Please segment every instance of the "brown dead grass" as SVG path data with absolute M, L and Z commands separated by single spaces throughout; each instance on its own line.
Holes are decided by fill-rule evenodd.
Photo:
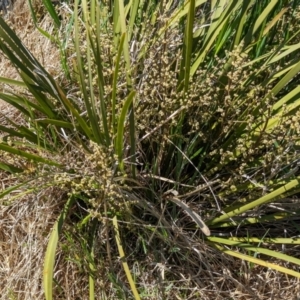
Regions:
M 57 216 L 54 209 L 59 201 L 59 197 L 46 197 L 47 193 L 56 196 L 49 191 L 45 191 L 45 195 L 38 195 L 17 200 L 11 205 L 7 206 L 0 203 L 0 299 L 44 299 L 43 292 L 41 287 L 43 259 L 45 252 L 45 246 L 49 236 L 49 232 Z M 6 16 L 6 20 L 16 32 L 24 44 L 54 77 L 60 76 L 61 72 L 60 69 L 59 52 L 56 46 L 43 36 L 34 28 L 26 2 L 22 0 L 16 0 L 14 10 Z M 5 116 L 13 119 L 18 123 L 22 123 L 22 119 L 19 113 L 10 105 L 0 100 L 1 124 L 6 123 Z M 0 55 L 0 76 L 9 78 L 19 80 L 19 76 L 14 68 L 7 59 Z M 3 171 L 0 175 L 1 189 L 17 183 L 18 179 L 9 177 Z M 21 88 L 13 86 L 5 85 L 0 84 L 0 92 L 6 91 L 23 92 Z M 52 30 L 51 23 L 48 18 L 44 18 L 40 25 L 43 29 Z
M 28 6 L 27 2 L 23 0 L 16 0 L 14 4 L 14 10 L 8 13 L 6 17 L 6 21 L 15 31 L 23 43 L 31 52 L 43 65 L 46 69 L 54 78 L 57 78 L 63 74 L 60 67 L 60 57 L 58 48 L 48 39 L 41 34 L 39 32 L 34 26 Z M 1 55 L 0 58 L 0 76 L 17 80 L 21 79 L 14 67 L 6 58 Z M 39 24 L 42 29 L 47 30 L 50 34 L 53 32 L 54 28 L 49 17 L 45 16 Z M 0 92 L 5 91 L 20 91 L 20 88 L 14 86 L 4 85 L 0 85 Z M 2 101 L 0 99 L 0 108 L 2 109 L 7 105 Z
M 42 193 L 28 197 L 24 197 L 15 201 L 9 206 L 0 203 L 0 299 L 5 300 L 9 299 L 32 300 L 44 299 L 42 288 L 43 261 L 50 230 L 54 223 L 63 204 L 62 194 L 54 190 L 47 190 Z M 197 277 L 193 278 L 186 277 L 186 272 L 182 272 L 182 289 L 179 284 L 166 293 L 164 299 L 235 299 L 241 300 L 254 299 L 268 300 L 287 299 L 295 300 L 300 298 L 299 292 L 300 288 L 299 281 L 280 273 L 257 266 L 251 269 L 247 263 L 208 250 L 205 257 L 210 257 L 210 268 L 202 270 L 200 262 L 197 270 L 192 273 Z M 14 11 L 9 14 L 8 20 L 26 46 L 54 77 L 59 78 L 62 74 L 57 47 L 39 33 L 33 26 L 28 9 L 23 0 L 16 0 Z M 79 271 L 78 265 L 67 259 L 67 254 L 59 250 L 55 275 L 63 291 L 62 296 L 55 298 L 72 300 L 79 299 L 88 299 L 88 287 L 87 276 Z M 149 296 L 142 299 L 162 299 L 157 292 L 157 279 L 164 274 L 172 274 L 172 269 L 165 267 L 151 258 L 147 258 L 144 263 L 144 267 L 139 270 L 139 278 Z M 120 299 L 107 278 L 103 277 L 104 271 L 99 269 L 100 276 L 97 280 L 98 289 L 96 299 Z M 18 79 L 18 74 L 8 61 L 0 56 L 0 76 Z M 12 117 L 18 122 L 22 122 L 18 113 L 10 106 L 0 101 L 0 110 L 4 115 Z M 1 177 L 2 189 L 18 181 L 16 178 L 10 178 L 2 172 Z M 48 31 L 53 30 L 50 20 L 45 17 L 41 22 L 40 26 Z M 8 91 L 17 88 L 6 85 L 0 87 L 0 91 Z M 116 266 L 119 265 L 120 276 L 122 276 L 121 264 L 116 259 Z M 199 286 L 194 286 L 196 281 Z M 99 240 L 104 237 L 100 235 Z M 1 121 L 5 121 L 2 117 Z

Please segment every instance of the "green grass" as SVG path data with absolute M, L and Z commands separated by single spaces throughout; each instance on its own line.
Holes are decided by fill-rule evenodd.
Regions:
M 296 204 L 299 190 L 299 140 L 300 126 L 298 74 L 300 69 L 298 54 L 300 25 L 298 1 L 164 1 L 157 3 L 153 1 L 82 1 L 69 4 L 69 10 L 62 19 L 49 0 L 45 0 L 45 14 L 50 14 L 57 34 L 50 34 L 39 28 L 40 32 L 56 44 L 60 51 L 66 86 L 61 86 L 30 53 L 4 20 L 0 19 L 0 50 L 18 70 L 21 80 L 16 81 L 0 77 L 0 82 L 25 88 L 27 93 L 0 93 L 0 98 L 15 107 L 24 118 L 23 126 L 7 116 L 7 124 L 0 127 L 3 137 L 0 144 L 1 156 L 0 167 L 3 171 L 16 175 L 20 183 L 1 191 L 2 198 L 7 199 L 12 191 L 19 190 L 19 197 L 55 186 L 64 197 L 66 204 L 52 230 L 45 257 L 44 274 L 44 287 L 46 299 L 53 299 L 53 281 L 56 252 L 65 231 L 62 223 L 73 224 L 76 229 L 73 234 L 82 234 L 80 255 L 89 281 L 89 299 L 98 299 L 97 274 L 103 260 L 109 263 L 105 268 L 110 281 L 121 290 L 126 286 L 126 295 L 136 299 L 143 298 L 142 278 L 133 274 L 133 263 L 144 269 L 144 257 L 152 257 L 161 267 L 157 286 L 161 295 L 172 295 L 168 286 L 172 282 L 180 291 L 180 274 L 197 274 L 194 267 L 204 257 L 206 270 L 214 267 L 212 253 L 222 253 L 259 265 L 299 278 L 298 266 L 300 261 L 296 255 L 286 255 L 273 248 L 275 244 L 292 244 L 295 227 L 291 226 L 288 237 L 283 235 L 283 228 L 288 220 L 299 218 L 299 211 L 288 208 Z M 71 219 L 73 203 L 82 203 L 76 207 L 79 217 Z M 39 20 L 32 4 L 31 9 L 35 24 L 39 26 Z M 175 264 L 179 267 L 173 272 L 168 272 L 169 264 Z M 199 287 L 197 280 L 190 279 L 189 285 Z M 24 162 L 30 162 L 34 167 L 31 173 Z M 96 237 L 102 240 L 101 246 L 95 242 Z M 116 269 L 123 265 L 122 276 Z

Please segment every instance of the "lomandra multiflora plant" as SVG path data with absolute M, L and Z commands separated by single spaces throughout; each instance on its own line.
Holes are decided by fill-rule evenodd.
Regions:
M 140 269 L 148 268 L 154 261 L 159 267 L 160 293 L 168 293 L 165 289 L 171 282 L 180 289 L 183 285 L 199 287 L 198 274 L 200 268 L 206 275 L 223 266 L 215 260 L 221 252 L 248 262 L 267 267 L 297 277 L 300 260 L 276 250 L 275 244 L 300 244 L 290 233 L 282 235 L 285 222 L 299 217 L 299 210 L 293 208 L 297 203 L 295 196 L 299 190 L 299 88 L 297 82 L 300 65 L 298 59 L 300 27 L 298 1 L 161 1 L 92 1 L 54 7 L 46 0 L 45 12 L 50 14 L 57 29 L 57 36 L 52 36 L 39 29 L 60 47 L 62 63 L 68 82 L 68 89 L 58 84 L 24 46 L 7 24 L 0 18 L 0 49 L 16 68 L 23 80 L 17 82 L 1 77 L 2 83 L 23 85 L 27 93 L 1 93 L 0 97 L 22 113 L 24 120 L 21 125 L 9 118 L 0 128 L 4 135 L 0 145 L 3 171 L 18 176 L 17 183 L 4 189 L 1 194 L 8 206 L 15 190 L 21 191 L 18 197 L 55 187 L 64 197 L 66 203 L 50 235 L 44 266 L 44 288 L 47 299 L 52 299 L 55 255 L 63 223 L 74 224 L 76 233 L 81 235 L 81 261 L 89 278 L 90 299 L 98 299 L 97 289 L 99 269 L 107 271 L 108 277 L 121 293 L 127 293 L 139 300 L 145 288 L 132 264 L 136 261 Z M 77 218 L 68 218 L 75 204 L 79 202 Z M 118 264 L 123 264 L 125 277 L 119 274 Z M 37 27 L 38 19 L 30 5 Z M 176 280 L 190 277 L 183 283 Z M 207 280 L 214 290 L 214 281 Z

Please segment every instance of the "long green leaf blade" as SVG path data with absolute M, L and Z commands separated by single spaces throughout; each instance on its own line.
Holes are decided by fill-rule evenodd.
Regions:
M 41 157 L 27 152 L 23 151 L 7 145 L 0 143 L 0 150 L 6 151 L 6 152 L 20 156 L 29 159 L 27 160 L 32 160 L 36 162 L 39 162 L 54 166 L 61 167 L 61 165 L 60 164 L 55 162 Z
M 124 168 L 123 155 L 123 145 L 124 133 L 125 119 L 129 109 L 133 101 L 133 99 L 136 93 L 135 91 L 132 91 L 128 96 L 124 103 L 123 107 L 120 114 L 118 124 L 118 128 L 116 140 L 116 153 L 118 157 L 119 161 L 120 168 L 123 172 Z
M 288 183 L 282 187 L 281 187 L 270 193 L 254 201 L 240 207 L 232 210 L 219 217 L 217 217 L 212 220 L 207 222 L 207 225 L 211 225 L 216 224 L 223 221 L 247 211 L 263 204 L 268 203 L 277 199 L 284 196 L 285 193 L 290 190 L 298 186 L 300 183 L 299 178 L 292 180 Z
M 243 254 L 235 251 L 229 250 L 223 247 L 218 245 L 214 245 L 214 247 L 218 249 L 224 253 L 237 258 L 243 260 L 272 269 L 295 277 L 300 279 L 300 273 L 290 269 L 271 263 L 268 262 L 260 259 L 255 258 L 255 257 Z
M 118 248 L 123 267 L 125 272 L 132 291 L 134 296 L 136 300 L 140 300 L 141 299 L 139 295 L 133 279 L 129 268 L 127 263 L 125 260 L 125 255 L 122 244 L 119 231 L 118 225 L 118 221 L 116 215 L 113 219 L 113 223 L 115 232 L 115 237 Z
M 75 200 L 75 197 L 71 196 L 66 203 L 63 211 L 60 215 L 58 219 L 55 223 L 52 230 L 47 247 L 44 263 L 43 278 L 43 284 L 45 295 L 46 300 L 53 300 L 53 293 L 52 289 L 53 283 L 53 273 L 55 261 L 55 257 L 59 236 L 62 231 L 62 227 L 67 217 L 67 214 L 73 204 Z

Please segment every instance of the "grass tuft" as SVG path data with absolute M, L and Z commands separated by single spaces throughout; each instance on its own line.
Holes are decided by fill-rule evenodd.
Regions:
M 299 71 L 299 1 L 208 1 L 202 0 L 192 1 L 65 1 L 54 5 L 50 0 L 29 1 L 27 8 L 18 10 L 22 2 L 15 1 L 14 10 L 0 20 L 0 119 L 0 175 L 2 186 L 0 193 L 0 231 L 3 259 L 0 267 L 2 299 L 175 299 L 248 299 L 293 298 L 297 293 L 300 260 L 297 253 L 299 229 L 299 142 L 300 124 L 298 75 Z

